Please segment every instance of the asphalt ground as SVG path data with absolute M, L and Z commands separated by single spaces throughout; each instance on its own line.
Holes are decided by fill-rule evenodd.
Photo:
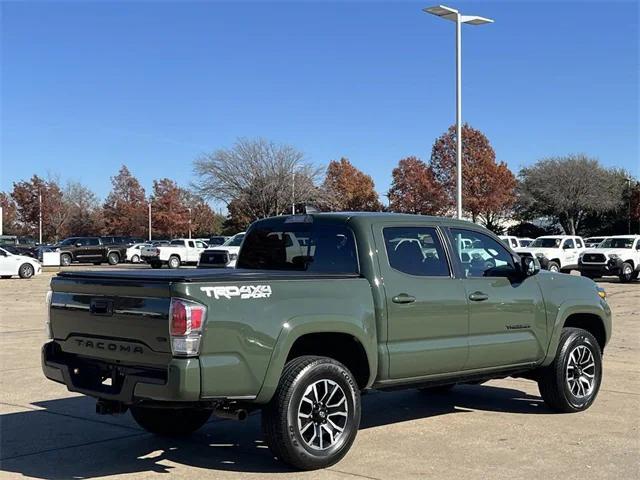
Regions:
M 576 414 L 554 414 L 543 405 L 535 382 L 517 379 L 496 380 L 481 386 L 459 386 L 446 395 L 427 394 L 414 389 L 390 392 L 371 392 L 363 396 L 362 426 L 350 453 L 337 465 L 321 471 L 300 473 L 275 460 L 264 443 L 258 413 L 245 422 L 214 419 L 186 440 L 159 439 L 141 430 L 128 414 L 120 416 L 96 416 L 94 400 L 68 392 L 64 386 L 45 380 L 40 367 L 40 348 L 45 339 L 44 328 L 45 297 L 52 271 L 29 280 L 0 280 L 0 478 L 161 478 L 168 473 L 174 478 L 249 479 L 273 478 L 308 479 L 540 479 L 640 479 L 640 282 L 621 284 L 614 279 L 599 282 L 607 289 L 614 314 L 614 333 L 604 355 L 604 378 L 598 399 L 588 411 Z

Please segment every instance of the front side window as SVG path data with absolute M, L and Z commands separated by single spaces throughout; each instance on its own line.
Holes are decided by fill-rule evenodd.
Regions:
M 504 247 L 502 243 L 495 240 L 489 236 L 475 231 L 459 229 L 451 229 L 453 240 L 454 248 L 462 265 L 466 277 L 484 277 L 507 276 L 515 270 L 515 266 L 513 258 L 509 252 Z
M 68 238 L 61 242 L 60 245 L 63 246 L 75 245 L 77 239 L 75 238 Z
M 206 248 L 205 244 L 203 242 L 197 241 L 196 242 L 196 247 L 199 248 Z
M 100 245 L 99 239 L 97 238 L 90 238 L 86 239 L 86 245 L 91 246 L 96 246 Z
M 237 268 L 270 270 L 306 271 L 328 273 L 359 273 L 357 254 L 354 237 L 350 229 L 340 224 L 321 224 L 310 221 L 293 221 L 285 219 L 295 217 L 285 217 L 255 224 L 245 236 L 237 263 Z
M 394 269 L 404 273 L 417 276 L 449 276 L 450 272 L 443 246 L 434 227 L 389 227 L 383 229 L 383 234 L 389 265 Z

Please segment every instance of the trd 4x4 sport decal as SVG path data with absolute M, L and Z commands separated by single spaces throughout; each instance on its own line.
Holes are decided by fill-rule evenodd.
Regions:
M 241 286 L 220 286 L 200 287 L 201 291 L 205 292 L 208 297 L 213 297 L 217 299 L 223 298 L 230 299 L 233 297 L 239 297 L 243 299 L 270 298 L 272 291 L 270 285 L 245 285 Z

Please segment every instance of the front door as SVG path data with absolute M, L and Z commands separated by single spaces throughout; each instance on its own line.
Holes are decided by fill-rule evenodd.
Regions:
M 575 240 L 573 238 L 569 238 L 564 240 L 562 247 L 564 260 L 562 263 L 562 268 L 565 268 L 567 266 L 574 266 L 578 265 L 578 255 L 579 255 Z
M 465 370 L 514 365 L 532 362 L 540 359 L 545 352 L 547 333 L 546 316 L 542 295 L 535 276 L 523 278 L 515 276 L 515 260 L 501 242 L 484 233 L 470 229 L 450 229 L 450 237 L 453 248 L 458 254 L 460 271 L 469 305 L 469 354 Z
M 417 377 L 459 371 L 464 365 L 467 354 L 468 310 L 463 283 L 453 277 L 450 260 L 447 256 L 441 232 L 434 226 L 400 226 L 396 224 L 374 225 L 374 234 L 379 253 L 379 259 L 386 299 L 387 311 L 389 366 L 389 379 Z

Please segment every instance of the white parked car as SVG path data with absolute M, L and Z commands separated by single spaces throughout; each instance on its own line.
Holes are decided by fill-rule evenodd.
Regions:
M 13 254 L 2 248 L 0 248 L 0 278 L 10 278 L 13 276 L 18 276 L 21 278 L 30 278 L 41 273 L 42 267 L 41 263 L 38 260 L 28 256 Z
M 141 249 L 141 259 L 150 264 L 152 268 L 160 268 L 166 264 L 170 269 L 178 268 L 182 265 L 192 264 L 196 265 L 199 260 L 201 253 L 206 249 L 207 245 L 203 241 L 192 239 L 175 239 L 165 246 L 146 246 Z
M 529 256 L 538 258 L 542 268 L 555 272 L 568 272 L 573 269 L 577 269 L 579 256 L 581 252 L 585 249 L 584 241 L 581 237 L 573 236 L 552 235 L 538 237 L 527 248 L 519 248 L 517 252 L 520 256 Z
M 628 282 L 638 278 L 640 271 L 640 235 L 620 235 L 605 238 L 597 247 L 588 249 L 581 253 L 579 259 L 579 269 L 582 275 L 595 279 L 604 276 L 618 276 L 621 282 Z
M 142 248 L 152 245 L 149 243 L 137 243 L 127 248 L 126 253 L 126 261 L 132 263 L 140 263 L 142 260 L 141 256 Z
M 203 252 L 198 264 L 198 268 L 235 268 L 236 263 L 242 242 L 246 232 L 240 232 L 230 238 L 223 244 L 214 248 L 209 248 Z

